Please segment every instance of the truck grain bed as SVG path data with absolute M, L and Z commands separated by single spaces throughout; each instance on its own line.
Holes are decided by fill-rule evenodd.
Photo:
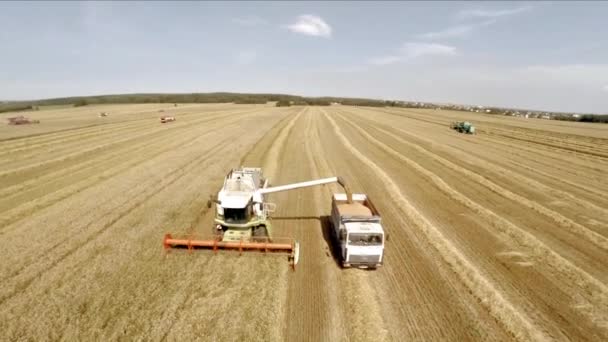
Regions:
M 369 216 L 369 217 L 373 216 L 371 210 L 367 207 L 361 203 L 355 202 L 351 204 L 345 203 L 337 204 L 338 211 L 340 215 L 345 216 Z

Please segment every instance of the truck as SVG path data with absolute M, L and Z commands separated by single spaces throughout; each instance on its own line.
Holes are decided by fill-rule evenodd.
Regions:
M 383 265 L 384 250 L 386 235 L 383 229 L 381 221 L 381 216 L 372 202 L 366 194 L 352 194 L 352 199 L 349 204 L 347 194 L 339 193 L 335 193 L 332 197 L 331 223 L 332 235 L 335 241 L 335 245 L 342 267 L 353 267 L 375 269 Z

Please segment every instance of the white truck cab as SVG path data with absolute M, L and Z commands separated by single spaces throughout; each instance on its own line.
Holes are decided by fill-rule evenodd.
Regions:
M 383 265 L 383 256 L 385 240 L 385 234 L 381 222 L 381 217 L 370 199 L 364 194 L 352 194 L 352 203 L 348 203 L 346 194 L 337 193 L 332 196 L 332 230 L 339 249 L 338 253 L 340 256 L 343 267 L 375 268 Z

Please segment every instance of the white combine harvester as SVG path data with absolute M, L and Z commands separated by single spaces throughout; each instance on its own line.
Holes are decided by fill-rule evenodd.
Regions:
M 352 194 L 340 177 L 333 177 L 272 187 L 268 187 L 269 181 L 264 178 L 261 168 L 242 167 L 238 169 L 233 169 L 226 175 L 222 188 L 215 199 L 209 201 L 208 207 L 215 203 L 215 215 L 213 231 L 213 237 L 207 239 L 194 236 L 187 236 L 178 238 L 166 233 L 164 240 L 164 245 L 166 249 L 173 247 L 187 247 L 191 249 L 197 247 L 219 249 L 259 250 L 267 252 L 287 253 L 292 267 L 297 264 L 299 257 L 299 243 L 290 238 L 278 238 L 273 236 L 270 214 L 274 211 L 276 205 L 265 201 L 265 194 L 292 190 L 331 183 L 339 183 L 345 190 L 346 194 L 338 194 L 344 197 L 345 202 L 352 203 Z

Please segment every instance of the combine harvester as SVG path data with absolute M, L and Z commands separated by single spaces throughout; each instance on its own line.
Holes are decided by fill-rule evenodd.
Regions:
M 165 250 L 175 247 L 185 247 L 189 250 L 196 248 L 204 248 L 211 249 L 215 252 L 220 249 L 230 249 L 242 251 L 258 251 L 272 253 L 287 254 L 290 264 L 294 269 L 299 259 L 299 243 L 291 238 L 281 238 L 273 236 L 270 214 L 275 211 L 276 205 L 265 201 L 264 195 L 279 192 L 333 183 L 339 183 L 345 190 L 346 194 L 339 194 L 347 203 L 352 203 L 353 195 L 340 177 L 333 177 L 291 184 L 273 187 L 268 187 L 269 181 L 263 177 L 261 168 L 254 168 L 245 167 L 231 170 L 225 178 L 223 186 L 216 199 L 209 201 L 208 207 L 215 203 L 215 217 L 211 237 L 202 237 L 194 235 L 176 236 L 166 234 L 163 241 Z
M 162 123 L 166 123 L 175 121 L 176 120 L 175 117 L 171 116 L 161 116 L 160 118 L 160 122 Z
M 41 122 L 38 120 L 32 120 L 26 117 L 22 116 L 17 116 L 19 117 L 11 117 L 7 118 L 8 124 L 9 125 L 19 125 L 34 124 L 38 124 Z
M 464 122 L 454 122 L 451 124 L 451 128 L 458 131 L 458 132 L 468 134 L 475 134 L 475 128 L 470 122 L 466 121 Z

